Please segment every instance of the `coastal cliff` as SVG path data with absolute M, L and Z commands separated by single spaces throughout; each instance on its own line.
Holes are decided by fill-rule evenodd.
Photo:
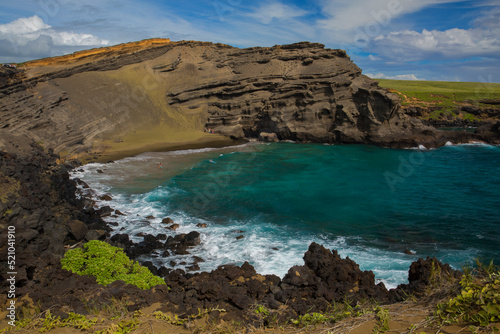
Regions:
M 407 116 L 401 109 L 399 97 L 378 85 L 375 81 L 365 76 L 343 51 L 327 49 L 321 44 L 305 42 L 281 46 L 240 49 L 226 45 L 191 41 L 172 42 L 163 38 L 80 52 L 70 55 L 27 62 L 16 69 L 2 70 L 0 84 L 0 128 L 31 139 L 63 156 L 79 156 L 108 151 L 140 151 L 161 149 L 163 145 L 207 140 L 206 129 L 234 139 L 251 138 L 336 143 L 370 143 L 391 146 L 412 146 L 417 144 L 442 145 L 447 141 L 440 140 L 432 128 L 423 126 L 420 121 Z
M 67 248 L 78 246 L 90 240 L 103 240 L 126 248 L 129 254 L 159 243 L 166 246 L 157 236 L 146 236 L 143 244 L 132 244 L 123 234 L 110 237 L 109 230 L 91 199 L 77 196 L 75 183 L 67 173 L 78 163 L 67 164 L 61 158 L 94 156 L 110 151 L 130 153 L 196 143 L 200 145 L 219 140 L 217 134 L 234 139 L 291 140 L 302 142 L 348 143 L 366 143 L 390 146 L 441 145 L 453 137 L 457 142 L 498 137 L 498 124 L 482 131 L 487 135 L 458 133 L 445 135 L 404 114 L 398 96 L 378 86 L 376 82 L 365 76 L 343 51 L 325 49 L 323 45 L 306 42 L 269 48 L 240 49 L 220 44 L 155 39 L 108 48 L 83 51 L 71 55 L 30 62 L 16 68 L 2 68 L 0 72 L 0 175 L 1 289 L 8 289 L 6 253 L 7 229 L 12 226 L 16 229 L 17 274 L 15 287 L 20 306 L 31 308 L 35 302 L 43 311 L 48 310 L 65 317 L 68 309 L 87 314 L 91 308 L 122 301 L 130 313 L 159 302 L 162 309 L 188 318 L 205 310 L 212 310 L 211 318 L 261 325 L 270 319 L 256 319 L 255 310 L 256 305 L 265 306 L 280 323 L 314 312 L 324 312 L 336 303 L 350 299 L 353 303 L 372 298 L 384 303 L 401 302 L 407 295 L 423 296 L 441 281 L 455 289 L 460 273 L 434 259 L 420 260 L 411 265 L 407 284 L 389 291 L 383 284 L 376 284 L 373 272 L 361 271 L 353 260 L 340 258 L 337 252 L 312 243 L 304 257 L 304 265 L 291 268 L 283 278 L 258 274 L 250 264 L 221 266 L 209 273 L 187 273 L 148 266 L 169 284 L 145 291 L 118 281 L 106 287 L 97 284 L 94 277 L 76 275 L 61 268 L 60 260 Z M 1 293 L 0 302 L 6 302 L 6 294 Z M 219 315 L 222 306 L 227 314 Z

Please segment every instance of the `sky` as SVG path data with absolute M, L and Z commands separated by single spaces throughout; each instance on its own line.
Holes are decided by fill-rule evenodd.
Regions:
M 174 40 L 193 40 L 225 43 L 236 47 L 271 46 L 306 41 L 323 43 L 328 49 L 345 49 L 353 61 L 370 77 L 391 79 L 490 82 L 500 82 L 500 1 L 496 0 L 293 0 L 175 0 L 0 0 L 0 62 L 17 62 L 70 53 L 80 50 L 158 37 Z

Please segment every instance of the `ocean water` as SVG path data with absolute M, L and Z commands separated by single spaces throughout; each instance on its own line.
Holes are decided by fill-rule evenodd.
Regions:
M 206 261 L 199 263 L 201 270 L 212 270 L 223 264 L 241 264 L 248 260 L 261 274 L 274 274 L 283 277 L 291 266 L 304 264 L 302 258 L 310 243 L 314 241 L 356 261 L 362 270 L 372 270 L 378 280 L 390 287 L 407 282 L 407 273 L 411 263 L 421 257 L 433 256 L 458 268 L 477 259 L 500 261 L 500 148 L 483 144 L 451 145 L 431 150 L 423 148 L 399 150 L 363 145 L 334 145 L 279 143 L 251 143 L 230 148 L 148 153 L 107 164 L 90 164 L 73 171 L 73 176 L 88 182 L 95 197 L 105 194 L 112 195 L 113 201 L 96 201 L 99 206 L 108 205 L 123 212 L 125 216 L 110 217 L 106 220 L 117 224 L 113 233 L 128 233 L 135 242 L 143 239 L 137 233 L 164 234 L 187 233 L 194 230 L 201 232 L 202 244 L 192 250 L 191 255 L 162 257 L 160 250 L 147 260 L 172 268 L 184 268 L 193 263 L 193 256 L 199 256 Z M 169 216 L 181 226 L 176 232 L 167 230 L 160 220 Z M 197 227 L 200 223 L 206 224 L 207 228 Z M 161 161 L 163 168 L 156 168 Z

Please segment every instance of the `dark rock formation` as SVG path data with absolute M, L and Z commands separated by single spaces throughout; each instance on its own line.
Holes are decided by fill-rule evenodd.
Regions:
M 477 128 L 475 132 L 483 138 L 486 138 L 488 142 L 497 143 L 495 144 L 500 144 L 500 121 L 495 122 L 497 123 L 487 124 L 486 124 Z
M 361 271 L 356 263 L 348 258 L 342 260 L 335 250 L 332 252 L 313 242 L 304 256 L 305 265 L 292 267 L 285 276 L 280 286 L 282 290 L 276 295 L 278 301 L 285 302 L 289 300 L 297 302 L 291 304 L 293 309 L 302 315 L 310 309 L 321 311 L 329 304 L 347 299 L 353 302 L 372 298 L 381 301 L 387 300 L 388 292 L 382 282 L 375 286 L 375 275 L 370 271 Z
M 31 142 L 29 150 L 22 150 L 26 155 L 13 154 L 0 151 L 0 266 L 0 288 L 5 288 L 6 273 L 13 270 L 7 270 L 7 231 L 8 227 L 15 228 L 15 243 L 16 255 L 15 270 L 18 274 L 16 278 L 16 293 L 22 295 L 30 292 L 34 285 L 39 284 L 42 269 L 53 266 L 60 266 L 59 261 L 65 251 L 65 247 L 81 241 L 89 240 L 88 235 L 94 233 L 100 236 L 105 235 L 109 229 L 92 207 L 86 207 L 84 201 L 75 197 L 76 184 L 69 179 L 68 169 L 75 167 L 55 164 L 57 156 L 52 153 L 45 153 L 35 144 Z M 23 139 L 9 138 L 9 133 L 3 133 L 4 139 L 9 141 L 22 143 Z M 7 294 L 2 294 L 1 298 L 5 298 Z
M 453 269 L 447 264 L 443 264 L 435 258 L 427 257 L 425 260 L 421 258 L 411 264 L 409 271 L 408 279 L 409 283 L 398 286 L 398 288 L 391 293 L 421 296 L 427 293 L 429 289 L 443 286 L 444 283 L 455 282 L 461 278 L 462 274 L 461 272 Z

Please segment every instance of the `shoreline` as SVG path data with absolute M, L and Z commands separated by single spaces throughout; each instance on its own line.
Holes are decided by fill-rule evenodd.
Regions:
M 222 148 L 236 146 L 250 142 L 275 143 L 314 144 L 323 145 L 366 145 L 390 149 L 398 149 L 409 150 L 418 149 L 423 146 L 426 149 L 436 149 L 450 145 L 454 146 L 465 145 L 489 145 L 499 147 L 500 142 L 491 142 L 474 137 L 462 140 L 459 135 L 464 132 L 449 130 L 450 131 L 437 129 L 443 133 L 451 133 L 451 136 L 442 140 L 438 143 L 423 142 L 422 144 L 406 143 L 407 145 L 392 144 L 372 142 L 342 142 L 330 143 L 308 142 L 286 140 L 266 141 L 251 138 L 237 139 L 233 139 L 217 134 L 211 134 L 201 138 L 201 140 L 192 140 L 180 142 L 154 142 L 134 148 L 125 150 L 121 149 L 104 148 L 102 151 L 96 151 L 72 158 L 64 158 L 60 161 L 71 160 L 75 160 L 79 162 L 83 165 L 90 163 L 106 163 L 113 161 L 136 156 L 142 154 L 152 152 L 169 152 L 173 151 L 212 148 Z
M 109 296 L 128 299 L 128 310 L 132 311 L 149 307 L 153 310 L 166 310 L 185 318 L 198 314 L 200 309 L 225 309 L 224 314 L 214 313 L 213 318 L 225 321 L 240 321 L 244 324 L 253 324 L 255 311 L 251 308 L 261 304 L 282 323 L 311 312 L 327 312 L 329 303 L 336 302 L 351 298 L 353 303 L 364 298 L 373 298 L 385 305 L 394 305 L 408 294 L 414 293 L 428 298 L 427 283 L 435 265 L 438 265 L 443 276 L 439 277 L 439 281 L 455 280 L 456 271 L 434 259 L 421 260 L 414 262 L 410 268 L 409 283 L 388 291 L 383 284 L 375 284 L 373 272 L 361 271 L 356 263 L 347 258 L 343 259 L 335 251 L 331 251 L 318 244 L 311 244 L 304 258 L 305 264 L 292 267 L 284 277 L 278 277 L 274 275 L 260 275 L 248 262 L 240 266 L 230 265 L 222 266 L 210 272 L 187 274 L 177 270 L 167 273 L 165 277 L 169 290 L 157 288 L 145 291 L 118 281 L 110 286 L 98 286 L 92 277 L 76 275 L 61 269 L 58 258 L 65 252 L 63 247 L 68 241 L 51 239 L 51 246 L 44 251 L 46 257 L 50 255 L 51 261 L 41 260 L 35 264 L 38 253 L 30 253 L 33 249 L 20 245 L 18 252 L 22 257 L 19 262 L 20 272 L 27 271 L 26 277 L 19 289 L 20 297 L 30 294 L 34 301 L 40 301 L 41 310 L 51 309 L 52 314 L 63 316 L 68 313 L 61 307 L 54 307 L 55 304 L 69 306 L 76 311 L 84 314 L 85 308 L 82 300 L 96 300 L 104 305 L 109 302 Z M 95 219 L 100 219 L 100 213 L 91 207 L 87 209 L 71 210 L 76 214 L 89 214 Z M 105 227 L 95 222 L 88 224 L 89 233 L 94 234 Z M 76 237 L 73 233 L 78 234 L 76 229 L 70 235 L 76 241 L 86 241 L 91 235 Z M 64 192 L 63 201 L 72 201 L 75 194 Z M 25 219 L 20 216 L 8 216 L 10 223 L 19 226 L 15 219 Z M 51 159 L 47 159 L 47 167 L 41 164 L 36 166 L 43 170 L 52 168 L 50 164 Z M 43 239 L 48 233 L 42 232 L 33 240 Z M 35 190 L 41 188 L 31 180 L 29 185 Z M 58 185 L 52 185 L 54 191 L 63 193 Z M 96 235 L 95 237 L 110 241 L 106 235 Z M 26 234 L 20 226 L 18 233 L 20 237 Z M 44 231 L 49 229 L 48 223 L 40 221 L 44 226 Z M 71 226 L 72 219 L 60 224 Z M 339 276 L 339 271 L 346 277 L 353 277 L 347 280 Z M 29 274 L 30 268 L 36 268 L 35 274 Z M 70 184 L 75 182 L 67 179 L 64 184 Z M 60 166 L 63 176 L 65 166 Z M 85 206 L 85 199 L 78 199 Z M 29 305 L 20 302 L 25 308 Z M 30 158 L 30 163 L 37 162 Z M 50 211 L 55 210 L 49 206 Z
M 82 164 L 92 163 L 93 162 L 102 163 L 136 156 L 140 154 L 151 152 L 167 152 L 181 150 L 230 147 L 238 145 L 248 142 L 245 140 L 234 140 L 221 135 L 212 134 L 204 136 L 197 140 L 192 140 L 180 142 L 154 142 L 134 148 L 128 149 L 105 148 L 103 151 L 87 155 L 94 156 L 94 158 L 87 157 L 77 158 Z
M 187 227 L 183 228 L 183 220 L 178 221 L 176 220 L 180 218 L 176 218 L 175 213 L 166 211 L 159 213 L 154 210 L 153 211 L 143 214 L 140 211 L 137 215 L 138 218 L 139 216 L 146 217 L 148 214 L 151 218 L 145 220 L 149 220 L 153 227 L 154 226 L 158 227 L 158 226 L 162 227 L 164 225 L 158 225 L 162 218 L 169 216 L 173 218 L 174 223 L 178 223 L 181 225 L 181 229 L 176 233 L 186 233 L 195 230 L 203 233 L 201 229 L 197 229 L 193 224 L 188 227 L 192 229 L 187 229 Z M 127 212 L 125 211 L 128 209 L 132 210 L 130 204 L 123 204 L 123 202 L 119 203 L 113 201 L 113 202 L 98 201 L 100 205 L 95 209 L 105 206 L 111 206 L 112 209 L 118 209 L 123 212 L 127 213 L 127 215 L 131 215 L 129 220 L 134 220 L 136 215 L 133 211 Z M 138 232 L 132 232 L 121 225 L 119 226 L 123 229 L 119 230 L 117 227 L 112 234 L 130 233 L 130 237 L 134 239 L 134 243 L 138 243 L 142 241 L 142 239 L 133 238 L 136 234 Z M 125 174 L 129 175 L 133 179 L 138 175 L 143 175 L 149 171 L 140 167 L 140 171 L 136 176 L 129 168 L 127 173 Z M 101 195 L 115 196 L 111 193 L 107 193 L 107 190 L 102 190 L 99 186 L 95 189 L 101 189 L 99 196 L 93 198 L 96 199 Z M 115 217 L 116 219 L 109 220 L 105 218 L 106 221 L 111 222 L 118 225 L 113 226 L 117 226 L 122 223 L 119 221 L 123 219 L 119 217 Z M 274 272 L 258 271 L 261 273 L 269 273 L 276 274 L 281 277 L 286 273 L 286 271 L 282 274 L 281 272 Z M 96 167 L 97 169 L 101 168 L 104 170 L 104 174 L 108 173 L 106 169 L 99 166 L 95 166 L 88 169 L 95 171 Z M 163 233 L 163 231 L 157 231 L 159 232 L 151 231 L 141 231 L 141 232 L 153 234 L 151 235 L 156 236 L 155 233 Z M 81 176 L 76 176 L 89 183 L 92 187 L 93 184 L 89 178 L 88 180 Z M 395 288 L 397 284 L 408 282 L 406 281 L 398 280 L 396 285 L 393 283 L 390 287 Z M 201 265 L 202 269 L 210 271 L 216 268 L 214 267 L 207 269 L 207 266 Z M 152 260 L 156 266 L 161 266 L 165 264 L 159 264 L 159 261 Z M 169 266 L 165 265 L 167 268 L 171 269 L 180 268 L 173 265 Z M 454 262 L 450 262 L 456 267 L 453 268 L 460 268 L 460 265 Z M 141 157 L 139 160 L 142 165 L 145 158 Z M 203 254 L 199 252 L 195 255 L 201 256 L 200 257 L 204 258 Z M 248 258 L 244 258 L 240 261 L 252 261 Z M 401 253 L 406 252 L 405 247 L 401 248 Z M 426 149 L 420 148 L 411 148 L 412 150 L 417 149 L 424 150 Z M 342 250 L 337 248 L 341 254 L 342 254 Z M 340 144 L 339 146 L 349 146 L 345 144 L 344 145 Z M 460 145 L 472 145 L 470 144 L 457 144 Z M 132 165 L 133 168 L 137 168 L 136 165 Z M 156 170 L 156 167 L 150 167 L 154 170 Z M 336 248 L 333 246 L 329 246 L 329 248 Z M 113 173 L 110 168 L 109 173 Z M 188 260 L 188 265 L 192 264 Z M 290 266 L 285 266 L 287 270 Z M 397 277 L 402 277 L 402 275 L 398 275 Z M 327 246 L 327 242 L 323 245 Z M 107 177 L 112 177 L 111 174 Z M 244 227 L 239 229 L 244 230 Z M 351 256 L 351 258 L 356 259 L 356 258 Z M 152 162 L 148 160 L 149 164 Z M 148 260 L 143 259 L 144 262 Z M 133 216 L 130 212 L 134 213 Z M 229 263 L 235 263 L 233 262 L 226 262 Z M 281 146 L 275 146 L 278 148 Z M 157 160 L 154 157 L 153 160 Z M 116 165 L 115 168 L 119 168 Z M 123 230 L 125 232 L 119 232 Z M 243 262 L 237 262 L 241 264 Z M 183 266 L 182 269 L 186 269 Z M 188 224 L 193 222 L 188 222 Z M 170 215 L 174 214 L 174 216 Z M 123 221 L 127 221 L 126 219 Z

